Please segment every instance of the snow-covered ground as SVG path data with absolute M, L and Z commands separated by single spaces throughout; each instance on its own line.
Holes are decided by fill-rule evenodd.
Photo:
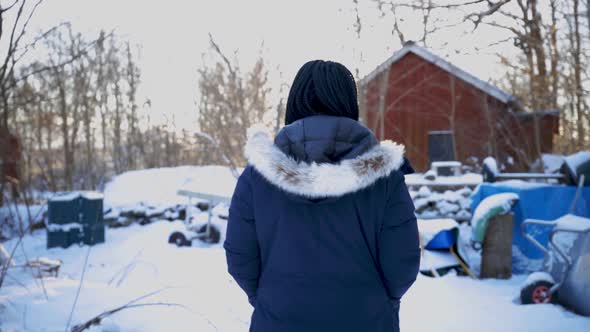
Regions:
M 178 248 L 167 243 L 168 234 L 180 223 L 163 221 L 144 226 L 135 225 L 130 227 L 107 230 L 107 243 L 91 247 L 84 281 L 72 319 L 72 325 L 81 323 L 104 311 L 116 308 L 151 292 L 158 292 L 137 303 L 159 303 L 163 305 L 132 308 L 115 313 L 90 331 L 246 331 L 252 310 L 238 287 L 227 274 L 224 253 L 220 245 Z M 521 276 L 505 281 L 491 280 L 479 281 L 453 275 L 436 279 L 421 277 L 403 300 L 401 315 L 402 331 L 455 331 L 459 332 L 534 331 L 588 331 L 590 319 L 576 315 L 557 305 L 543 305 L 525 306 L 515 303 L 520 285 L 526 278 Z M 40 255 L 64 261 L 58 278 L 32 279 L 30 271 L 17 268 L 12 271 L 6 285 L 0 291 L 0 319 L 2 331 L 64 331 L 78 287 L 88 247 L 73 246 L 68 249 L 45 249 L 45 233 L 38 230 L 34 235 L 25 237 L 24 249 L 29 259 Z M 24 259 L 23 250 L 18 250 L 17 263 Z M 9 251 L 16 244 L 13 239 L 6 244 Z
M 103 320 L 89 331 L 247 331 L 252 309 L 239 288 L 228 274 L 222 244 L 213 245 L 195 244 L 191 247 L 178 248 L 167 243 L 168 235 L 184 225 L 178 220 L 173 222 L 161 221 L 142 226 L 136 224 L 126 227 L 106 230 L 106 243 L 93 246 L 46 249 L 45 230 L 38 230 L 24 238 L 21 247 L 17 248 L 15 259 L 17 264 L 39 257 L 62 260 L 63 264 L 58 277 L 32 278 L 34 271 L 20 267 L 11 268 L 5 283 L 0 290 L 0 331 L 66 331 L 66 327 L 86 322 L 97 315 L 130 303 L 134 307 L 117 312 Z M 449 275 L 436 279 L 421 276 L 403 300 L 401 312 L 401 325 L 403 331 L 454 331 L 458 332 L 517 331 L 589 331 L 590 318 L 578 316 L 557 305 L 522 306 L 516 302 L 520 286 L 527 276 L 518 276 L 508 281 L 490 280 L 482 281 Z M 184 202 L 183 198 L 176 195 L 176 190 L 183 186 L 203 191 L 228 190 L 236 180 L 227 169 L 220 167 L 182 167 L 177 169 L 165 169 L 131 172 L 115 178 L 105 189 L 105 206 L 113 207 L 137 204 L 141 201 L 148 205 L 166 205 Z M 83 283 L 70 321 L 70 316 L 83 272 Z M 18 240 L 14 239 L 3 243 L 10 253 Z M 224 220 L 215 217 L 215 223 L 224 232 Z M 206 215 L 202 214 L 197 217 L 198 222 L 205 221 Z

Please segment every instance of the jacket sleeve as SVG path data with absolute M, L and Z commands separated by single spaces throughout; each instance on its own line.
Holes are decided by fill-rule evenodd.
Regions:
M 419 237 L 416 218 L 414 212 L 414 206 L 405 183 L 404 177 L 401 172 L 394 172 L 389 178 L 386 206 L 382 225 L 379 235 L 379 259 L 385 285 L 391 299 L 398 302 L 404 294 L 415 281 L 419 270 L 420 256 Z
M 250 303 L 254 304 L 257 291 L 260 272 L 260 256 L 258 243 L 256 233 L 256 227 L 252 203 L 252 193 L 250 180 L 251 170 L 247 167 L 239 178 L 230 204 L 226 238 L 224 245 L 228 267 L 228 271 L 247 295 Z

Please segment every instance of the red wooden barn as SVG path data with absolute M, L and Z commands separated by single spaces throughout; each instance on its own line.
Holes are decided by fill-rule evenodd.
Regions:
M 361 119 L 381 140 L 389 139 L 405 144 L 407 156 L 417 170 L 425 171 L 429 166 L 429 135 L 447 133 L 450 149 L 456 160 L 469 163 L 480 161 L 487 156 L 494 156 L 511 170 L 525 170 L 531 162 L 537 159 L 539 153 L 550 153 L 553 147 L 553 135 L 557 133 L 559 115 L 558 111 L 526 112 L 516 97 L 464 71 L 413 42 L 409 42 L 361 81 Z M 438 140 L 431 136 L 431 145 Z

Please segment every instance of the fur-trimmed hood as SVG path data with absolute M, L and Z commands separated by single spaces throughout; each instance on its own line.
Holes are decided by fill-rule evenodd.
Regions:
M 275 144 L 266 130 L 260 126 L 254 126 L 248 130 L 248 139 L 245 149 L 245 154 L 249 164 L 268 181 L 287 192 L 310 198 L 316 198 L 337 197 L 366 188 L 381 178 L 385 177 L 401 167 L 404 161 L 404 146 L 390 141 L 384 141 L 379 144 L 372 144 L 356 155 L 348 155 L 343 159 L 333 162 L 321 162 L 301 160 L 292 154 L 286 153 Z M 346 149 L 346 151 L 354 150 L 355 146 Z M 376 141 L 372 135 L 371 140 Z M 361 124 L 357 125 L 364 128 Z

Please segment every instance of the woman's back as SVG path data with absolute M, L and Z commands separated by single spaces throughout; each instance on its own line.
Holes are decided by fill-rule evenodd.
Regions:
M 255 309 L 250 331 L 397 331 L 397 305 L 401 296 L 415 279 L 419 261 L 418 236 L 412 204 L 399 169 L 403 161 L 403 147 L 390 143 L 379 145 L 374 135 L 357 121 L 342 116 L 308 116 L 284 127 L 273 141 L 263 133 L 251 132 L 246 149 L 249 165 L 240 177 L 231 205 L 226 243 L 229 271 L 248 295 Z

